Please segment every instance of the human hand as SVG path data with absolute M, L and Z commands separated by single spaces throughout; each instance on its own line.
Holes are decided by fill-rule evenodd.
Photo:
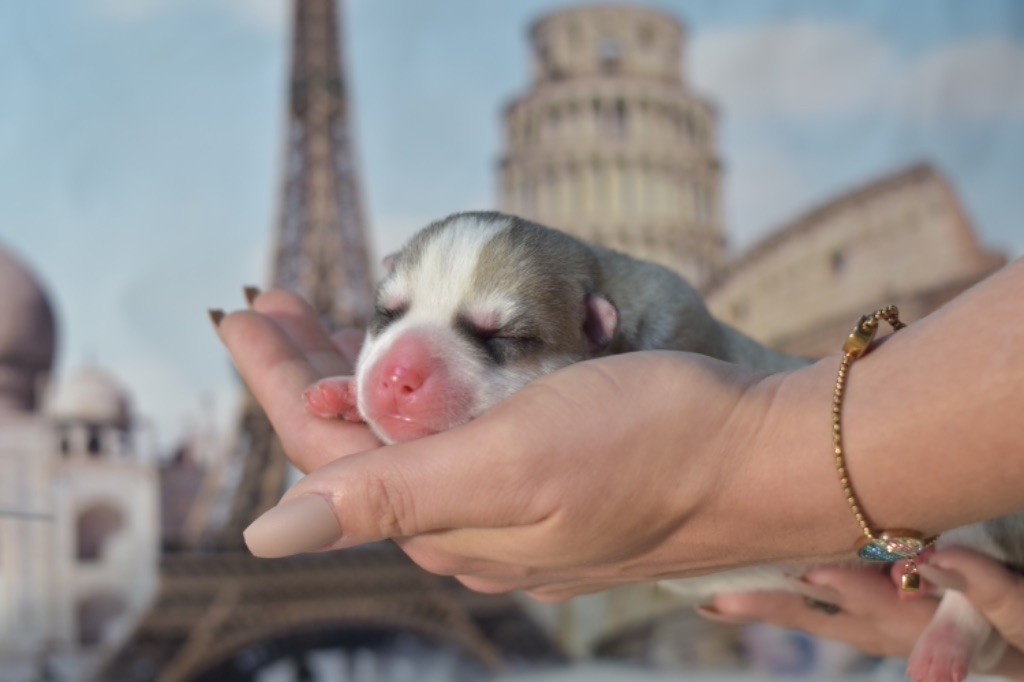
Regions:
M 262 317 L 238 313 L 223 320 L 220 332 L 242 373 L 264 405 L 290 456 L 305 469 L 318 469 L 287 493 L 282 503 L 251 526 L 245 536 L 253 553 L 273 557 L 322 548 L 342 548 L 393 537 L 416 562 L 431 572 L 454 575 L 474 590 L 493 592 L 526 589 L 539 599 L 558 600 L 623 584 L 712 572 L 791 555 L 783 544 L 809 544 L 785 513 L 772 520 L 763 512 L 786 484 L 803 489 L 802 477 L 814 474 L 798 463 L 774 462 L 751 447 L 769 406 L 771 392 L 750 390 L 766 383 L 761 373 L 694 355 L 662 352 L 636 353 L 578 364 L 541 378 L 469 424 L 435 436 L 355 455 L 349 439 L 333 447 L 331 437 L 348 435 L 352 425 L 318 420 L 301 409 L 298 395 L 317 374 L 308 357 L 323 341 L 284 343 L 310 322 L 270 313 L 266 300 L 256 301 Z M 822 516 L 812 493 L 799 498 Z M 779 509 L 807 516 L 797 503 Z M 845 523 L 845 510 L 837 500 L 836 515 Z M 832 475 L 825 461 L 819 474 Z
M 324 330 L 311 307 L 297 295 L 282 289 L 262 293 L 252 292 L 250 309 L 231 313 L 217 322 L 218 334 L 231 352 L 237 368 L 256 399 L 271 417 L 285 450 L 296 467 L 305 473 L 339 457 L 379 446 L 380 442 L 364 424 L 333 420 L 315 420 L 307 413 L 301 393 L 311 384 L 324 377 L 351 373 L 363 334 L 347 329 L 331 337 Z
M 804 577 L 808 582 L 836 590 L 841 602 L 837 613 L 809 607 L 804 598 L 796 595 L 757 593 L 721 595 L 714 600 L 712 607 L 699 609 L 702 614 L 712 619 L 735 623 L 763 622 L 784 627 L 801 629 L 817 636 L 843 641 L 869 654 L 906 658 L 935 613 L 938 603 L 934 595 L 937 586 L 960 590 L 992 624 L 1010 646 L 992 669 L 983 672 L 1024 680 L 1024 579 L 988 557 L 965 549 L 956 548 L 935 552 L 921 568 L 925 597 L 904 599 L 889 574 L 868 568 L 834 567 L 815 569 Z
M 795 454 L 802 443 L 828 440 L 827 423 L 816 414 L 830 394 L 831 368 L 825 367 L 824 381 L 794 382 L 787 390 L 773 377 L 697 355 L 663 352 L 637 353 L 575 365 L 538 380 L 473 422 L 444 434 L 369 452 L 380 444 L 363 425 L 316 418 L 304 409 L 301 391 L 319 378 L 351 370 L 307 306 L 295 296 L 278 290 L 255 298 L 252 310 L 232 313 L 217 328 L 244 379 L 267 413 L 292 461 L 304 472 L 317 471 L 286 494 L 285 501 L 246 532 L 254 553 L 273 557 L 321 548 L 341 548 L 392 537 L 427 570 L 458 576 L 465 584 L 482 591 L 530 590 L 541 599 L 560 599 L 625 583 L 688 576 L 774 560 L 805 560 L 848 552 L 844 538 L 824 520 L 848 529 L 847 511 L 833 489 L 815 483 L 834 476 L 828 461 L 812 448 L 805 459 Z M 765 418 L 779 394 L 789 393 L 784 421 Z M 814 410 L 790 409 L 800 401 Z

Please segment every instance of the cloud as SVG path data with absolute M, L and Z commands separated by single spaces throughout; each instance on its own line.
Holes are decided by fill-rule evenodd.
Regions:
M 861 26 L 800 22 L 726 31 L 709 31 L 696 36 L 690 53 L 695 87 L 709 95 L 729 116 L 738 119 L 773 117 L 802 120 L 829 117 L 885 115 L 909 122 L 984 121 L 1024 118 L 1024 45 L 993 36 L 952 44 L 910 60 L 903 58 L 883 37 Z
M 875 88 L 893 59 L 890 48 L 882 40 L 865 29 L 841 25 L 832 25 L 801 22 L 729 31 L 710 31 L 696 35 L 691 50 L 694 82 L 699 89 L 709 94 L 731 116 L 779 115 L 784 116 L 811 116 L 843 113 L 861 106 Z
M 930 55 L 904 69 L 900 76 L 901 96 L 898 100 L 905 115 L 916 120 L 925 120 L 940 115 L 958 120 L 985 121 L 1011 118 L 1024 120 L 1024 46 L 1004 39 L 989 39 L 960 44 Z

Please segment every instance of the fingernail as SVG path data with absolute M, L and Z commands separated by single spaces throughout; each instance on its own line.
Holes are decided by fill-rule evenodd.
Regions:
M 718 622 L 736 625 L 742 625 L 756 622 L 756 619 L 735 615 L 724 614 L 720 612 L 712 606 L 704 605 L 699 605 L 693 608 L 698 614 L 707 619 Z
M 967 583 L 965 579 L 961 574 L 929 564 L 923 564 L 916 567 L 921 576 L 934 585 L 944 588 L 962 592 L 967 589 Z
M 219 327 L 220 322 L 222 321 L 225 316 L 224 311 L 219 309 L 208 309 L 208 313 L 210 318 L 212 322 L 215 327 Z
M 261 293 L 259 288 L 255 286 L 250 286 L 243 287 L 243 292 L 246 299 L 249 305 L 252 306 L 255 300 Z
M 841 611 L 841 607 L 835 604 L 822 601 L 809 597 L 804 596 L 804 603 L 808 608 L 819 611 L 828 615 L 835 615 Z
M 245 543 L 253 555 L 263 558 L 278 558 L 319 549 L 339 539 L 341 533 L 335 513 L 327 500 L 318 495 L 306 495 L 281 503 L 270 509 L 254 521 L 243 533 Z
M 843 605 L 844 598 L 838 590 L 828 586 L 812 584 L 804 580 L 793 578 L 786 580 L 794 591 L 804 596 L 820 602 L 830 603 L 836 605 Z

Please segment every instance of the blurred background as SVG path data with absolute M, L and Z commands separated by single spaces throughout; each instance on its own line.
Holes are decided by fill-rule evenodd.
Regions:
M 252 450 L 274 451 L 209 325 L 205 309 L 243 306 L 241 286 L 280 283 L 288 230 L 306 224 L 286 200 L 315 164 L 298 143 L 312 134 L 321 66 L 296 69 L 292 54 L 327 54 L 341 86 L 325 88 L 333 183 L 350 188 L 357 252 L 375 263 L 430 221 L 460 210 L 503 209 L 663 263 L 700 286 L 715 314 L 767 343 L 812 357 L 833 351 L 859 313 L 895 300 L 912 322 L 1024 251 L 1020 178 L 1024 177 L 1024 7 L 1012 0 L 937 1 L 687 0 L 593 5 L 545 0 L 355 0 L 308 3 L 311 32 L 298 35 L 294 0 L 52 0 L 0 4 L 0 679 L 419 679 L 488 679 L 500 659 L 525 668 L 596 658 L 665 671 L 702 670 L 711 674 L 828 677 L 898 675 L 899 667 L 768 628 L 737 630 L 696 622 L 667 597 L 644 589 L 544 610 L 515 602 L 482 602 L 419 574 L 386 551 L 330 569 L 394 576 L 380 594 L 419 585 L 402 609 L 440 609 L 417 620 L 346 616 L 344 600 L 314 623 L 299 615 L 303 595 L 265 591 L 327 570 L 299 563 L 271 578 L 208 528 L 230 529 L 267 500 L 242 504 L 247 484 L 278 494 L 286 473 L 253 480 Z M 231 624 L 262 619 L 285 626 L 248 631 L 223 651 L 208 648 Z M 243 606 L 273 599 L 279 608 L 247 613 Z M 592 667 L 577 678 L 600 679 Z

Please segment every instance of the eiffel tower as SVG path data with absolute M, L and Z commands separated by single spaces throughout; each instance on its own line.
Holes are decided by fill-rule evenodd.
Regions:
M 335 0 L 297 0 L 295 6 L 287 129 L 281 201 L 271 286 L 293 290 L 308 301 L 328 328 L 365 326 L 372 311 L 374 285 L 369 264 L 369 254 L 348 115 L 348 104 L 341 62 Z M 225 549 L 243 549 L 242 532 L 251 521 L 275 504 L 285 489 L 288 463 L 262 409 L 247 391 L 233 466 L 237 487 L 221 486 L 222 499 L 213 502 L 202 531 L 202 545 Z
M 477 679 L 511 661 L 557 661 L 561 657 L 513 598 L 474 595 L 454 581 L 424 573 L 388 542 L 354 551 L 307 555 L 271 561 L 255 559 L 245 550 L 240 532 L 255 518 L 277 501 L 285 489 L 288 467 L 279 442 L 259 405 L 247 394 L 235 450 L 213 500 L 200 508 L 196 546 L 162 557 L 160 589 L 150 610 L 141 620 L 129 641 L 105 666 L 100 679 L 117 681 L 250 680 L 269 667 L 290 666 L 294 679 L 312 679 L 326 652 L 335 652 L 336 679 L 388 680 L 388 661 L 367 661 L 367 652 L 377 651 L 382 659 L 415 649 L 419 666 L 435 652 L 448 652 L 448 670 L 463 672 L 436 679 Z M 294 0 L 286 150 L 272 285 L 291 289 L 306 297 L 329 328 L 365 324 L 372 309 L 372 284 L 339 39 L 339 18 L 335 0 Z

